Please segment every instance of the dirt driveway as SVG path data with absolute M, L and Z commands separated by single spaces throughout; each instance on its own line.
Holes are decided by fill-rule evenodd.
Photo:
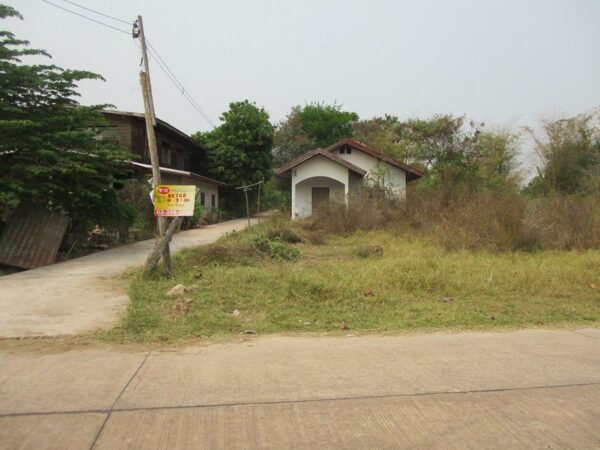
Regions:
M 104 329 L 115 325 L 126 308 L 128 297 L 125 292 L 126 284 L 124 280 L 119 279 L 119 275 L 128 268 L 142 264 L 154 244 L 154 240 L 147 240 L 41 268 L 0 277 L 0 338 L 19 337 L 54 336 L 78 334 L 98 329 Z M 247 219 L 240 219 L 182 232 L 176 235 L 172 243 L 172 249 L 177 250 L 203 244 L 211 243 L 227 232 L 244 228 L 247 223 Z

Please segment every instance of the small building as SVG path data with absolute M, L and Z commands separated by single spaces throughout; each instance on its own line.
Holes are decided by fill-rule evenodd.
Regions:
M 189 136 L 166 122 L 157 118 L 155 131 L 162 183 L 167 184 L 196 185 L 198 188 L 197 201 L 206 208 L 219 209 L 219 188 L 226 188 L 227 184 L 210 178 L 204 175 L 203 163 L 206 150 Z M 104 110 L 103 114 L 108 124 L 102 131 L 99 137 L 106 141 L 126 148 L 139 158 L 129 164 L 140 179 L 147 179 L 151 177 L 152 170 L 151 166 L 144 114 L 138 113 L 113 110 Z
M 350 194 L 359 194 L 365 185 L 378 183 L 394 196 L 404 197 L 406 189 L 406 184 L 423 176 L 424 173 L 408 165 L 395 160 L 379 151 L 351 139 L 343 139 L 326 148 L 317 148 L 309 151 L 281 166 L 276 173 L 278 177 L 290 179 L 292 202 L 292 219 L 308 217 L 321 204 L 330 200 L 347 201 Z

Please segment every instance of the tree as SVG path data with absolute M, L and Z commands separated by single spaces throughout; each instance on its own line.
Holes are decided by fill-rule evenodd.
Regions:
M 234 186 L 239 186 L 257 182 L 262 179 L 267 180 L 272 174 L 272 150 L 274 129 L 270 123 L 268 114 L 263 108 L 259 108 L 253 103 L 246 101 L 231 103 L 227 112 L 223 113 L 220 119 L 223 123 L 211 131 L 203 133 L 199 132 L 191 137 L 207 148 L 207 160 L 209 173 L 216 178 Z
M 297 106 L 293 108 L 284 121 L 278 125 L 275 135 L 275 146 L 274 155 L 276 163 L 282 164 L 312 148 L 319 147 L 325 147 L 332 144 L 341 139 L 352 137 L 353 131 L 352 126 L 359 116 L 353 112 L 343 111 L 341 105 L 330 105 L 314 102 L 303 107 Z
M 400 123 L 396 116 L 385 115 L 384 117 L 375 117 L 371 119 L 357 121 L 353 123 L 353 138 L 358 141 L 366 145 L 377 149 L 389 156 L 400 161 L 408 162 L 402 147 L 399 144 L 400 137 L 398 128 Z
M 274 137 L 274 145 L 273 154 L 275 164 L 279 166 L 292 159 L 317 146 L 314 137 L 309 136 L 303 127 L 300 117 L 301 107 L 295 105 L 284 121 L 277 126 Z
M 485 124 L 466 120 L 465 116 L 437 115 L 429 119 L 411 119 L 398 123 L 395 127 L 397 137 L 393 149 L 404 161 L 421 167 L 429 173 L 424 183 L 438 189 L 442 194 L 445 200 L 449 200 L 457 194 L 489 190 L 514 190 L 516 186 L 516 158 L 518 147 L 518 137 L 507 131 L 493 131 L 485 129 Z
M 0 168 L 0 211 L 11 211 L 23 202 L 36 203 L 50 209 L 65 212 L 70 216 L 72 228 L 84 229 L 93 225 L 119 225 L 133 219 L 133 212 L 118 199 L 114 185 L 123 174 L 122 163 L 132 158 L 125 150 L 104 143 L 98 139 L 98 127 L 105 123 L 100 111 L 105 105 L 86 107 L 79 105 L 75 99 L 78 95 L 77 83 L 82 80 L 102 80 L 101 76 L 87 71 L 67 70 L 51 65 L 27 65 L 22 62 L 22 57 L 30 55 L 50 56 L 44 51 L 26 48 L 29 41 L 19 40 L 9 31 L 0 31 Z M 21 15 L 11 7 L 0 5 L 0 18 L 14 17 L 22 19 Z
M 597 121 L 599 113 L 588 113 L 569 118 L 544 121 L 542 125 L 542 135 L 538 136 L 531 129 L 529 130 L 535 141 L 537 151 L 542 161 L 542 168 L 538 169 L 538 174 L 529 184 L 526 191 L 532 194 L 541 195 L 552 193 L 567 194 L 589 194 L 596 191 L 600 188 L 600 127 Z

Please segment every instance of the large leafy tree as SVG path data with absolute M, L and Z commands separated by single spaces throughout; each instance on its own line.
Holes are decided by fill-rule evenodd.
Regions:
M 223 123 L 211 131 L 203 133 L 199 132 L 191 136 L 208 149 L 206 156 L 209 172 L 212 176 L 233 186 L 239 186 L 254 183 L 263 179 L 267 180 L 272 174 L 272 151 L 274 129 L 270 122 L 268 113 L 262 108 L 258 108 L 255 104 L 245 100 L 245 101 L 230 103 L 228 111 L 222 114 L 221 119 Z
M 494 131 L 485 129 L 484 124 L 466 120 L 465 116 L 437 115 L 427 119 L 409 119 L 402 121 L 393 116 L 383 116 L 354 123 L 354 138 L 374 147 L 397 159 L 422 168 L 430 174 L 423 183 L 438 188 L 449 200 L 456 192 L 507 189 L 514 189 L 516 185 L 516 156 L 518 148 L 518 138 L 506 130 Z
M 122 173 L 121 163 L 132 156 L 117 146 L 108 145 L 97 139 L 99 127 L 105 123 L 100 111 L 105 105 L 87 107 L 77 104 L 77 83 L 82 80 L 101 79 L 99 75 L 87 71 L 67 70 L 51 65 L 28 65 L 21 60 L 28 55 L 49 56 L 45 51 L 28 48 L 28 41 L 17 39 L 12 32 L 0 31 L 0 168 L 0 211 L 11 211 L 23 202 L 37 203 L 51 209 L 66 212 L 70 217 L 72 227 L 85 228 L 94 225 L 120 225 L 131 219 L 131 211 L 119 201 L 113 185 Z M 0 18 L 14 17 L 22 19 L 21 15 L 11 7 L 0 5 Z
M 358 120 L 358 115 L 353 112 L 344 111 L 340 105 L 327 105 L 323 103 L 313 103 L 302 106 L 293 107 L 286 119 L 279 124 L 276 130 L 274 156 L 277 164 L 282 164 L 312 148 L 319 147 L 325 147 L 343 138 L 352 137 L 353 131 L 352 124 Z

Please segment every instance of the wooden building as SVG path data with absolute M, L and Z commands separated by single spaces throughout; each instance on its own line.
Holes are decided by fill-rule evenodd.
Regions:
M 205 149 L 186 134 L 164 121 L 157 119 L 155 130 L 161 175 L 163 184 L 193 184 L 199 188 L 197 200 L 204 208 L 219 208 L 219 190 L 228 186 L 224 183 L 210 178 L 204 174 L 203 163 L 205 155 Z M 131 167 L 138 175 L 139 179 L 147 179 L 151 177 L 151 164 L 148 147 L 144 114 L 138 113 L 113 110 L 103 110 L 108 126 L 99 134 L 102 139 L 126 148 L 139 158 L 131 162 Z

